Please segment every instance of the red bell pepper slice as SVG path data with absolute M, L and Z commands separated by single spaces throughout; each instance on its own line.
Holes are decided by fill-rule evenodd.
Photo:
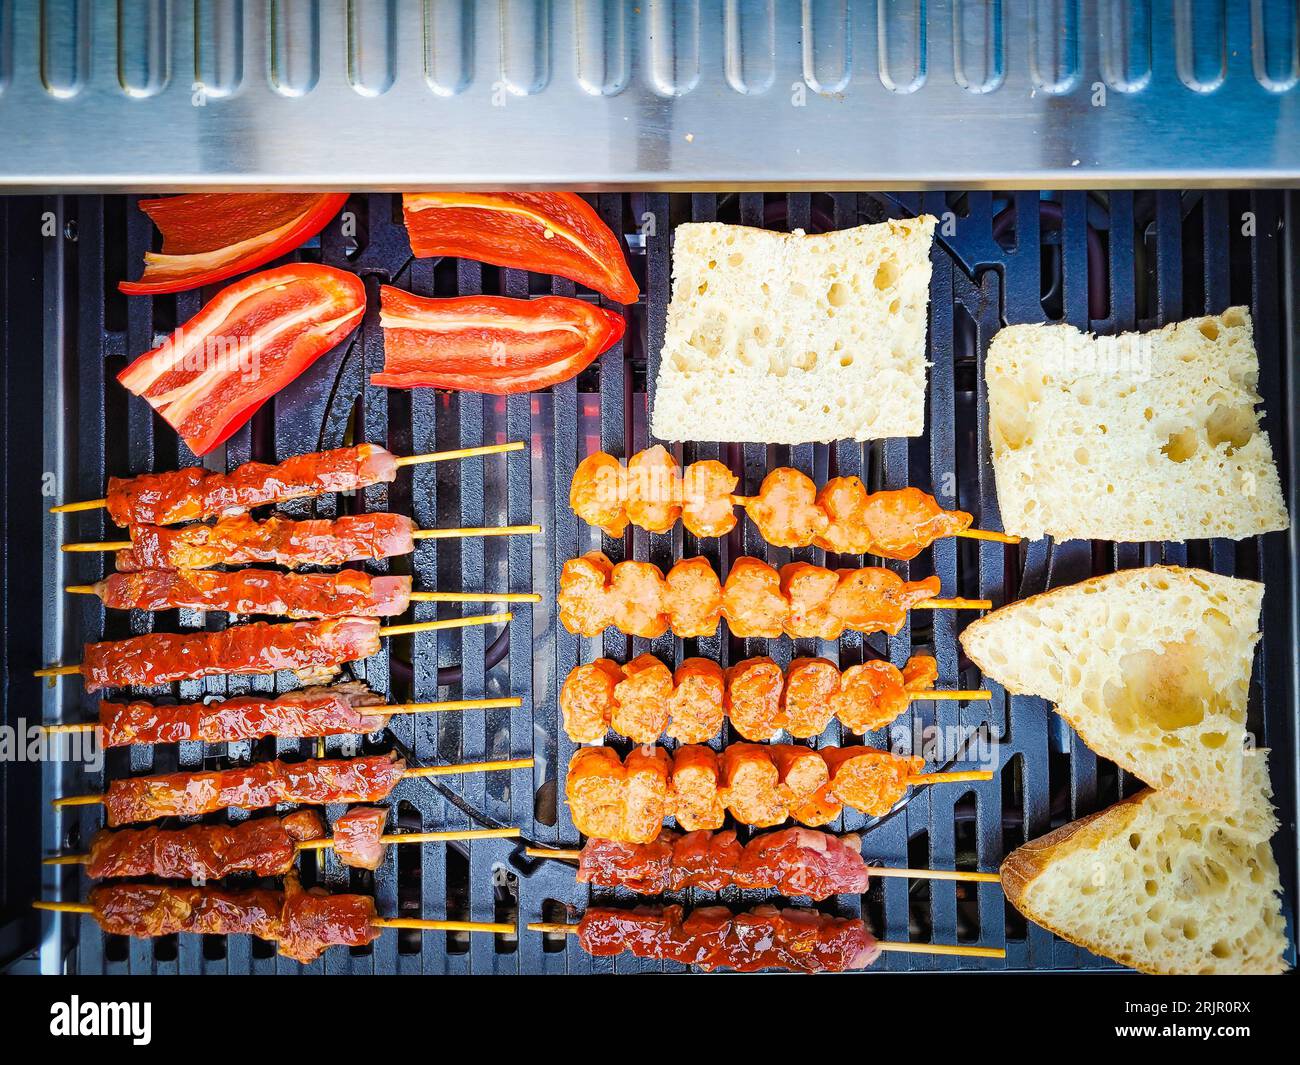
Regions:
M 178 433 L 195 455 L 203 455 L 227 440 L 265 402 L 356 328 L 365 312 L 365 290 L 361 279 L 350 273 L 322 265 L 294 264 L 259 272 L 224 289 L 157 348 L 140 356 L 117 377 L 130 392 L 145 399 Z
M 146 252 L 144 273 L 139 281 L 122 281 L 118 289 L 127 294 L 157 294 L 185 291 L 228 278 L 262 265 L 294 249 L 321 231 L 341 208 L 348 194 L 258 193 L 219 193 L 215 194 L 187 194 L 138 202 L 141 209 L 148 215 L 163 235 L 163 252 Z
M 587 286 L 622 304 L 634 304 L 640 293 L 625 260 L 620 241 L 582 197 L 565 192 L 473 193 L 451 192 L 404 193 L 403 198 L 404 219 L 413 252 L 417 257 L 451 256 L 474 259 L 495 265 L 563 276 Z
M 423 298 L 392 287 L 381 286 L 381 321 L 384 335 L 385 369 L 370 378 L 373 385 L 397 388 L 430 387 L 504 395 L 541 389 L 574 377 L 623 336 L 625 325 L 623 316 L 574 298 L 550 296 L 529 300 L 492 296 L 468 296 L 453 298 Z

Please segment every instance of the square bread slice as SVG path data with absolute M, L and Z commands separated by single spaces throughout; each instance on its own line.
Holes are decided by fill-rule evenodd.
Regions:
M 1092 750 L 1157 788 L 1209 809 L 1232 809 L 1240 796 L 1248 691 L 1264 585 L 1196 569 L 1156 566 L 1118 572 L 1046 592 L 998 609 L 968 626 L 960 637 L 964 650 L 986 675 L 1014 694 L 1033 694 L 1049 700 Z
M 815 235 L 777 232 L 719 223 L 685 223 L 676 228 L 673 253 L 673 289 L 651 413 L 651 432 L 658 439 L 780 443 L 821 442 L 919 436 L 924 430 L 927 321 L 934 217 L 924 216 Z
M 1232 812 L 1212 812 L 1193 807 L 1164 792 L 1146 790 L 1105 810 L 1067 825 L 1010 853 L 999 870 L 1006 899 L 1029 919 L 1069 941 L 1141 971 L 1156 974 L 1274 974 L 1286 971 L 1287 942 L 1281 905 L 1279 875 L 1269 841 L 1278 826 L 1272 806 L 1265 751 L 1251 751 L 1245 758 L 1242 804 Z
M 1067 325 L 1017 325 L 1002 329 L 993 337 L 986 362 L 992 453 L 1002 523 L 1007 532 L 1028 538 L 1097 539 L 1125 542 L 1224 537 L 1238 539 L 1289 526 L 1270 442 L 1259 424 L 1258 362 L 1248 310 L 1234 306 L 1220 315 L 1182 321 L 1153 332 L 1100 338 Z

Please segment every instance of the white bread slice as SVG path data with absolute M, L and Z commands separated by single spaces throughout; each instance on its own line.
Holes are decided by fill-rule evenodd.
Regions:
M 845 438 L 862 440 L 921 435 L 924 425 L 927 316 L 934 217 L 926 216 L 815 235 L 776 232 L 718 223 L 686 223 L 677 227 L 674 238 L 672 295 L 651 414 L 651 433 L 659 439 L 782 443 L 825 442 Z
M 1246 755 L 1241 808 L 1232 812 L 1211 812 L 1190 806 L 1167 793 L 1147 790 L 1089 817 L 1076 821 L 1012 851 L 999 870 L 1006 899 L 1029 919 L 1069 941 L 1141 971 L 1158 974 L 1276 974 L 1287 970 L 1285 922 L 1281 910 L 1279 874 L 1268 839 L 1278 827 L 1272 806 L 1265 751 L 1252 751 Z
M 986 675 L 1016 694 L 1033 694 L 1049 699 L 1090 748 L 1150 784 L 1179 798 L 1212 809 L 1233 809 L 1240 793 L 1248 689 L 1264 585 L 1196 569 L 1156 566 L 1114 573 L 1037 595 L 1002 608 L 969 625 L 960 637 L 964 650 Z
M 1005 531 L 1025 537 L 1088 538 L 1125 542 L 1223 537 L 1238 539 L 1289 526 L 1271 446 L 1256 413 L 1258 366 L 1249 311 L 1236 306 L 1219 315 L 1179 322 L 1150 333 L 1098 338 L 1068 325 L 1007 327 L 993 336 L 986 363 L 995 482 Z

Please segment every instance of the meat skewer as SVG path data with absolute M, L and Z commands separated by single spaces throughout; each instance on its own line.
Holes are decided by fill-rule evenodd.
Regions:
M 696 461 L 683 469 L 661 444 L 633 455 L 626 463 L 599 451 L 580 462 L 570 487 L 570 506 L 579 518 L 618 539 L 630 524 L 658 534 L 669 531 L 680 518 L 686 530 L 698 537 L 725 537 L 736 525 L 735 506 L 744 508 L 766 543 L 781 547 L 816 547 L 843 554 L 867 554 L 908 561 L 940 537 L 954 536 L 1018 544 L 1019 536 L 971 528 L 971 514 L 941 508 L 933 497 L 913 488 L 869 493 L 858 477 L 835 477 L 819 490 L 809 476 L 786 466 L 768 472 L 756 496 L 735 495 L 738 477 L 718 460 Z
M 836 835 L 795 827 L 757 836 L 742 845 L 734 831 L 678 833 L 665 829 L 650 843 L 632 844 L 591 838 L 579 851 L 526 847 L 526 856 L 579 862 L 576 881 L 608 888 L 625 888 L 642 895 L 656 895 L 693 888 L 712 891 L 736 888 L 743 890 L 773 890 L 790 897 L 808 897 L 816 902 L 840 894 L 862 894 L 868 889 L 870 876 L 985 882 L 999 882 L 999 874 L 869 866 L 860 854 L 861 839 L 856 834 Z
M 627 951 L 640 958 L 675 961 L 707 971 L 726 969 L 742 972 L 777 969 L 801 972 L 842 972 L 868 968 L 884 951 L 984 958 L 1006 958 L 1004 949 L 961 945 L 877 942 L 860 919 L 832 917 L 813 910 L 763 905 L 739 914 L 719 906 L 699 907 L 687 915 L 680 905 L 637 907 L 629 910 L 600 907 L 589 908 L 577 924 L 541 922 L 528 924 L 529 931 L 577 936 L 583 949 L 594 956 L 613 956 Z
M 67 585 L 66 592 L 96 595 L 110 609 L 158 611 L 174 609 L 283 616 L 297 619 L 339 617 L 386 617 L 403 613 L 412 602 L 466 602 L 509 603 L 541 601 L 537 593 L 465 593 L 412 591 L 410 576 L 374 576 L 363 570 L 346 569 L 330 573 L 300 573 L 250 568 L 237 570 L 148 569 L 110 574 L 93 585 Z
M 42 863 L 50 866 L 85 865 L 91 879 L 154 877 L 167 879 L 211 881 L 245 871 L 261 877 L 287 876 L 301 851 L 333 849 L 343 865 L 374 870 L 382 863 L 388 845 L 517 837 L 521 830 L 512 828 L 382 834 L 388 811 L 382 807 L 353 807 L 336 819 L 333 836 L 326 836 L 321 816 L 312 809 L 297 810 L 281 817 L 254 818 L 234 825 L 190 825 L 176 829 L 143 828 L 99 831 L 93 836 L 89 853 L 46 857 Z
M 125 574 L 146 570 L 202 570 L 222 565 L 271 564 L 293 569 L 303 566 L 337 566 L 352 562 L 384 559 L 413 552 L 416 540 L 540 534 L 540 525 L 418 529 L 407 516 L 384 511 L 327 519 L 293 520 L 277 516 L 258 521 L 245 514 L 222 518 L 213 525 L 193 524 L 175 528 L 156 525 L 132 525 L 129 529 L 130 540 L 63 544 L 62 551 L 75 553 L 116 552 L 116 568 Z
M 386 705 L 382 697 L 358 682 L 348 682 L 327 687 L 310 687 L 275 696 L 257 695 L 238 696 L 219 701 L 160 705 L 141 700 L 118 702 L 100 700 L 99 721 L 44 725 L 47 734 L 99 732 L 99 741 L 104 747 L 187 742 L 221 743 L 270 737 L 309 738 L 340 735 L 365 735 L 387 728 L 391 715 L 518 707 L 523 703 L 519 696 Z
M 216 675 L 252 675 L 270 673 L 283 669 L 292 670 L 304 681 L 329 680 L 341 665 L 369 657 L 380 650 L 379 637 L 508 622 L 514 615 L 507 612 L 380 627 L 378 619 L 353 617 L 274 624 L 255 622 L 216 631 L 196 631 L 182 634 L 151 633 L 120 640 L 85 644 L 82 663 L 53 666 L 34 671 L 37 678 L 81 674 L 87 692 L 112 687 L 147 687 Z
M 652 563 L 636 561 L 613 562 L 598 550 L 563 563 L 558 600 L 560 619 L 570 633 L 595 637 L 611 626 L 631 636 L 656 638 L 671 630 L 679 638 L 713 635 L 722 617 L 736 637 L 808 637 L 835 640 L 845 631 L 898 633 L 905 622 L 908 609 L 989 609 L 991 600 L 939 599 L 940 581 L 934 576 L 908 583 L 888 569 L 872 567 L 833 570 L 803 562 L 789 563 L 778 570 L 751 556 L 736 559 L 723 584 L 704 557 L 678 560 L 666 574 Z
M 884 816 L 905 796 L 908 787 L 950 782 L 990 780 L 993 773 L 981 770 L 923 773 L 924 759 L 861 746 L 813 748 L 786 744 L 764 745 L 737 742 L 719 754 L 704 746 L 686 745 L 669 752 L 663 748 L 636 747 L 623 759 L 608 747 L 584 747 L 575 753 L 568 766 L 565 793 L 575 827 L 585 836 L 637 844 L 653 842 L 667 817 L 674 817 L 685 832 L 720 829 L 728 812 L 740 823 L 760 828 L 777 826 L 789 819 L 814 828 L 831 822 L 847 807 L 871 816 Z
M 51 514 L 106 509 L 116 525 L 149 524 L 165 525 L 231 515 L 263 506 L 335 492 L 352 491 L 395 480 L 398 468 L 416 464 L 469 458 L 522 450 L 527 444 L 517 441 L 403 457 L 395 456 L 382 447 L 369 443 L 291 457 L 276 465 L 249 462 L 226 474 L 197 466 L 127 478 L 110 478 L 106 498 L 52 506 Z
M 177 817 L 200 816 L 231 808 L 250 810 L 272 807 L 280 803 L 311 805 L 374 803 L 387 798 L 401 779 L 532 768 L 532 757 L 435 766 L 410 767 L 394 753 L 343 759 L 307 759 L 300 762 L 269 761 L 236 768 L 212 771 L 186 771 L 169 774 L 111 780 L 106 793 L 55 798 L 53 808 L 104 804 L 108 827 Z
M 363 946 L 376 940 L 383 929 L 410 929 L 515 934 L 515 926 L 507 923 L 428 920 L 413 918 L 379 918 L 370 896 L 325 893 L 320 889 L 303 890 L 292 872 L 285 878 L 285 890 L 256 889 L 233 891 L 218 888 L 128 883 L 93 887 L 86 903 L 39 900 L 32 905 L 38 910 L 91 915 L 105 932 L 145 939 L 184 932 L 204 934 L 249 934 L 277 943 L 278 953 L 303 963 L 314 961 L 330 946 Z
M 889 725 L 915 701 L 990 699 L 987 690 L 933 690 L 938 673 L 935 658 L 914 655 L 902 670 L 885 661 L 869 661 L 842 671 L 825 658 L 796 658 L 785 673 L 771 657 L 750 658 L 724 670 L 710 659 L 688 658 L 673 672 L 654 655 L 644 654 L 622 666 L 605 657 L 573 669 L 561 687 L 560 702 L 566 734 L 576 743 L 600 743 L 610 729 L 638 743 L 654 743 L 662 734 L 683 743 L 704 743 L 719 733 L 725 717 L 746 741 L 769 741 L 785 730 L 797 739 L 819 736 L 834 717 L 853 732 L 860 734 Z

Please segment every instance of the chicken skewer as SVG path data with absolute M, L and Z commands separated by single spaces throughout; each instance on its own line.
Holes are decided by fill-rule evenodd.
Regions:
M 661 747 L 633 749 L 623 760 L 608 747 L 586 747 L 576 751 L 568 766 L 565 793 L 575 827 L 584 836 L 637 844 L 653 842 L 669 816 L 685 831 L 717 830 L 729 812 L 739 823 L 761 828 L 778 826 L 790 818 L 812 828 L 830 823 L 847 807 L 871 816 L 884 816 L 905 796 L 908 787 L 951 782 L 991 780 L 993 772 L 981 770 L 923 773 L 924 759 L 861 746 L 814 749 L 796 745 L 735 743 L 719 754 L 706 746 L 686 745 L 669 752 Z
M 194 467 L 127 478 L 109 478 L 107 497 L 50 507 L 51 514 L 106 509 L 116 525 L 149 524 L 165 525 L 236 514 L 263 506 L 335 492 L 352 491 L 395 480 L 398 469 L 417 464 L 479 457 L 522 450 L 527 444 L 519 441 L 401 457 L 377 445 L 364 444 L 295 456 L 275 465 L 252 462 L 225 473 Z
M 633 844 L 591 838 L 580 850 L 526 847 L 526 856 L 579 862 L 576 881 L 607 888 L 624 888 L 647 896 L 696 888 L 713 892 L 735 887 L 741 890 L 773 890 L 790 897 L 808 897 L 816 902 L 840 894 L 862 894 L 868 889 L 870 876 L 999 883 L 999 874 L 871 866 L 861 858 L 861 839 L 855 834 L 837 836 L 800 827 L 759 835 L 742 845 L 734 831 L 678 833 L 665 829 L 651 843 Z
M 559 694 L 565 732 L 576 743 L 600 743 L 610 729 L 638 743 L 655 743 L 661 735 L 689 744 L 704 743 L 719 733 L 725 717 L 743 739 L 758 742 L 774 739 L 782 730 L 799 739 L 819 736 L 834 717 L 858 735 L 885 726 L 904 712 L 912 702 L 937 700 L 988 700 L 991 693 L 981 690 L 933 690 L 939 672 L 934 657 L 914 655 L 902 670 L 885 661 L 869 661 L 842 671 L 825 658 L 796 658 L 785 673 L 771 657 L 750 658 L 724 671 L 715 661 L 689 657 L 673 672 L 652 654 L 644 654 L 621 666 L 606 657 L 574 668 L 567 677 Z
M 216 675 L 257 675 L 288 669 L 305 681 L 329 679 L 341 665 L 379 653 L 381 637 L 509 622 L 512 612 L 382 626 L 377 619 L 352 617 L 276 624 L 256 622 L 216 631 L 198 631 L 181 634 L 152 633 L 119 640 L 85 644 L 82 663 L 51 666 L 33 672 L 38 678 L 81 674 L 87 692 L 113 687 L 147 687 Z
M 105 932 L 145 939 L 184 932 L 204 934 L 249 934 L 277 943 L 278 953 L 303 963 L 314 961 L 330 946 L 363 946 L 376 940 L 384 929 L 416 929 L 434 931 L 516 934 L 516 926 L 507 923 L 428 920 L 413 918 L 379 918 L 370 896 L 324 893 L 319 889 L 303 890 L 292 873 L 286 877 L 284 891 L 257 888 L 239 891 L 207 887 L 126 883 L 93 887 L 86 903 L 39 900 L 32 905 L 38 910 L 91 915 Z
M 339 566 L 350 562 L 378 560 L 414 552 L 416 540 L 540 534 L 541 525 L 418 529 L 406 515 L 378 512 L 327 519 L 293 520 L 277 516 L 258 521 L 245 514 L 224 518 L 211 525 L 195 524 L 175 528 L 156 525 L 131 525 L 128 540 L 63 544 L 62 551 L 73 553 L 116 552 L 116 569 L 126 574 L 146 570 L 203 570 L 222 565 L 270 564 L 293 568 L 304 566 Z
M 332 836 L 327 836 L 320 815 L 313 809 L 296 810 L 281 817 L 256 818 L 232 825 L 190 825 L 175 829 L 160 829 L 153 826 L 137 829 L 101 830 L 94 835 L 89 853 L 52 856 L 42 860 L 46 866 L 85 865 L 91 879 L 155 877 L 165 879 L 214 881 L 244 871 L 262 877 L 287 876 L 302 851 L 332 849 L 344 866 L 374 870 L 381 865 L 389 845 L 518 837 L 520 829 L 509 828 L 383 834 L 389 810 L 383 807 L 352 807 L 335 820 Z
M 592 552 L 563 563 L 558 600 L 560 619 L 570 633 L 595 637 L 611 626 L 631 635 L 654 639 L 670 631 L 680 638 L 715 634 L 720 618 L 725 618 L 733 636 L 775 638 L 785 635 L 835 640 L 845 631 L 899 633 L 910 609 L 990 609 L 991 600 L 939 599 L 940 581 L 934 576 L 908 583 L 888 569 L 872 567 L 832 570 L 800 561 L 776 568 L 750 556 L 735 560 L 723 584 L 707 560 L 700 556 L 675 562 L 666 575 L 652 563 L 636 561 L 611 562 L 602 552 Z
M 832 917 L 812 910 L 764 905 L 739 914 L 718 906 L 696 908 L 688 916 L 680 905 L 638 907 L 628 910 L 600 907 L 589 908 L 577 924 L 542 922 L 528 924 L 529 931 L 577 936 L 584 951 L 600 958 L 627 952 L 641 958 L 675 961 L 709 971 L 722 968 L 747 973 L 772 968 L 800 972 L 843 972 L 868 968 L 885 951 L 982 958 L 1006 958 L 1004 949 L 961 945 L 876 941 L 860 919 Z
M 312 738 L 341 735 L 365 735 L 386 729 L 392 715 L 519 707 L 523 700 L 517 696 L 386 705 L 382 697 L 357 681 L 325 687 L 308 687 L 276 696 L 260 695 L 237 696 L 218 701 L 160 705 L 141 700 L 125 702 L 99 701 L 99 721 L 42 725 L 47 735 L 96 732 L 103 747 L 189 742 L 222 743 L 275 737 Z
M 570 490 L 570 505 L 579 518 L 618 539 L 630 524 L 654 533 L 668 532 L 680 518 L 687 531 L 698 537 L 721 537 L 736 527 L 735 506 L 743 507 L 765 541 L 778 547 L 816 547 L 843 554 L 869 554 L 900 560 L 911 560 L 939 537 L 954 536 L 1016 544 L 1020 537 L 971 528 L 971 514 L 942 509 L 933 497 L 914 488 L 868 493 L 859 477 L 834 477 L 819 491 L 809 476 L 786 466 L 769 472 L 755 497 L 734 494 L 739 478 L 718 460 L 696 461 L 683 469 L 661 444 L 633 455 L 626 463 L 599 451 L 578 465 Z
M 403 613 L 412 602 L 534 603 L 541 600 L 537 593 L 464 593 L 412 591 L 410 576 L 374 576 L 363 570 L 349 569 L 328 573 L 300 573 L 250 568 L 237 570 L 149 569 L 111 574 L 93 585 L 70 585 L 65 589 L 68 593 L 97 595 L 107 608 L 154 611 L 188 609 L 245 615 L 260 614 L 294 618 L 387 617 Z
M 390 753 L 345 759 L 307 759 L 300 762 L 268 761 L 231 769 L 211 771 L 187 771 L 161 775 L 124 778 L 111 781 L 106 793 L 55 798 L 54 809 L 103 804 L 108 827 L 158 820 L 168 817 L 197 817 L 230 808 L 249 810 L 269 808 L 281 803 L 309 805 L 372 803 L 386 799 L 401 779 L 532 768 L 532 757 L 434 766 L 408 767 L 402 758 Z

